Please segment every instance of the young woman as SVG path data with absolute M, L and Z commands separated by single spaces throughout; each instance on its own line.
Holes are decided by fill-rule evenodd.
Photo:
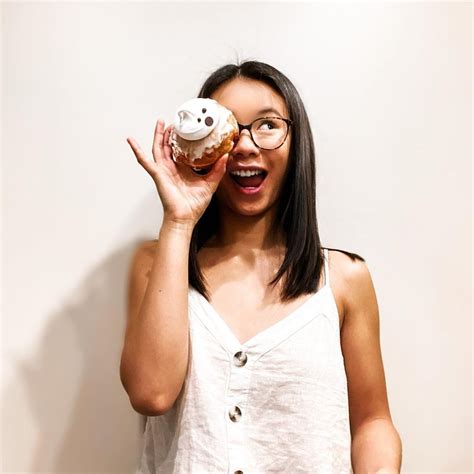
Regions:
M 281 472 L 334 473 L 399 472 L 401 464 L 401 440 L 393 424 L 389 408 L 380 346 L 378 305 L 370 274 L 364 259 L 353 253 L 321 247 L 316 214 L 314 145 L 308 118 L 299 94 L 289 79 L 274 67 L 254 60 L 238 65 L 227 65 L 214 72 L 205 82 L 198 96 L 214 98 L 233 112 L 239 123 L 240 134 L 234 148 L 203 175 L 172 160 L 168 139 L 171 128 L 158 119 L 153 144 L 153 160 L 147 158 L 135 139 L 127 139 L 138 161 L 152 177 L 163 205 L 164 217 L 158 240 L 143 243 L 136 251 L 130 271 L 127 326 L 121 362 L 121 380 L 135 410 L 147 417 L 140 473 L 256 473 Z M 240 186 L 235 175 L 239 170 L 262 170 L 263 182 L 250 193 Z

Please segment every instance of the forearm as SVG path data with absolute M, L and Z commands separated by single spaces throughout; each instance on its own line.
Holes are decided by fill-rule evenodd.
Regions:
M 377 419 L 369 421 L 361 426 L 355 434 L 352 441 L 351 454 L 354 474 L 378 473 L 376 474 L 398 474 L 401 468 L 402 454 L 402 445 L 400 437 L 392 422 L 388 419 Z

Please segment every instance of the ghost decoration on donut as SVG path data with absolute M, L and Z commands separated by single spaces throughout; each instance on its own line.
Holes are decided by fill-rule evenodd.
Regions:
M 194 98 L 183 103 L 177 110 L 175 114 L 172 133 L 170 134 L 169 143 L 171 147 L 174 161 L 188 165 L 197 170 L 211 166 L 223 155 L 231 151 L 234 145 L 234 140 L 238 137 L 239 131 L 237 121 L 231 111 L 214 100 L 206 98 Z

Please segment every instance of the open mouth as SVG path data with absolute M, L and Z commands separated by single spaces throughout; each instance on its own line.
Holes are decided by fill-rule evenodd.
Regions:
M 231 179 L 241 187 L 246 188 L 259 188 L 267 176 L 267 172 L 263 170 L 263 172 L 255 175 L 249 176 L 241 176 L 233 174 L 230 174 Z
M 257 175 L 251 176 L 239 176 L 231 174 L 229 175 L 231 179 L 234 184 L 235 189 L 239 192 L 245 195 L 251 195 L 259 193 L 262 189 L 267 175 L 267 171 L 265 171 Z

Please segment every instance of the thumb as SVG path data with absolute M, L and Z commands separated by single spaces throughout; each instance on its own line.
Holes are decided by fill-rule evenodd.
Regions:
M 211 171 L 205 177 L 206 180 L 216 186 L 216 188 L 226 171 L 227 164 L 230 154 L 226 153 L 219 158 L 213 166 Z

